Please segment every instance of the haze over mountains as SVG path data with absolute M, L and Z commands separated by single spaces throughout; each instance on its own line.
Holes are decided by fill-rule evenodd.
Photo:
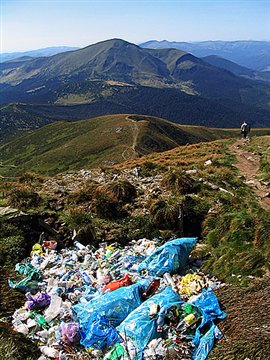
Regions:
M 34 57 L 32 58 L 41 57 L 45 57 L 54 55 L 63 52 L 76 50 L 79 48 L 77 47 L 61 46 L 55 47 L 57 46 L 53 47 L 43 48 L 40 49 L 21 52 L 17 52 L 1 53 L 0 56 L 0 62 L 11 61 L 9 60 L 17 59 L 21 57 Z
M 215 127 L 238 127 L 243 119 L 247 119 L 254 127 L 270 127 L 270 83 L 256 72 L 222 60 L 222 67 L 219 59 L 213 58 L 201 59 L 184 51 L 176 49 L 146 49 L 120 39 L 111 39 L 78 50 L 65 52 L 48 57 L 19 59 L 0 63 L 1 138 L 23 129 L 32 129 L 57 120 L 78 120 L 106 114 L 135 113 L 162 117 L 178 123 L 210 126 Z
M 162 40 L 164 41 L 150 40 L 150 41 L 140 44 L 141 47 L 148 48 L 176 48 L 193 54 L 198 57 L 203 57 L 211 55 L 216 55 L 236 63 L 239 65 L 258 71 L 270 71 L 270 41 L 214 41 L 192 42 L 181 42 Z

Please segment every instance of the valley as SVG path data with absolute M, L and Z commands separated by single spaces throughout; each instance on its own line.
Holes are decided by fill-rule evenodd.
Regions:
M 36 360 L 40 355 L 37 343 L 11 330 L 11 315 L 25 303 L 25 296 L 8 286 L 7 278 L 18 279 L 14 269 L 15 265 L 28 258 L 34 245 L 53 244 L 57 246 L 56 258 L 59 262 L 63 251 L 69 260 L 59 268 L 72 279 L 64 291 L 57 289 L 62 300 L 79 303 L 79 295 L 86 291 L 84 286 L 77 287 L 78 264 L 89 270 L 90 262 L 82 259 L 78 249 L 87 248 L 97 252 L 93 274 L 97 277 L 116 247 L 130 254 L 134 244 L 155 239 L 162 244 L 178 237 L 192 237 L 198 240 L 179 276 L 183 276 L 188 272 L 214 278 L 219 285 L 215 290 L 222 308 L 229 316 L 219 324 L 224 336 L 209 355 L 209 359 L 265 360 L 270 352 L 268 337 L 269 312 L 270 208 L 270 87 L 268 42 L 221 42 L 181 43 L 153 40 L 139 46 L 121 39 L 113 38 L 81 48 L 55 48 L 41 49 L 0 63 L 0 286 L 2 295 L 0 301 L 0 358 Z M 50 339 L 54 353 L 58 349 L 76 360 L 80 345 L 73 346 L 61 340 L 56 345 Z M 106 355 L 90 350 L 83 354 L 82 360 L 99 359 Z M 245 140 L 241 138 L 240 126 L 245 119 L 252 130 Z M 108 257 L 100 255 L 105 248 L 113 249 Z M 87 295 L 92 301 L 94 281 Z M 54 259 L 46 271 L 53 274 Z M 119 280 L 122 269 L 116 275 L 114 282 Z M 51 330 L 60 318 L 50 323 Z M 260 56 L 261 45 L 265 50 L 264 56 Z M 62 275 L 48 280 L 62 279 Z M 36 329 L 43 329 L 35 322 Z M 46 248 L 46 257 L 51 251 Z

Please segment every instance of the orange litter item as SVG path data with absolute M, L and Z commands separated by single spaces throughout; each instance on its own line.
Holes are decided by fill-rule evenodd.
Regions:
M 131 285 L 132 283 L 131 277 L 127 274 L 124 277 L 118 280 L 115 280 L 106 285 L 102 290 L 104 292 L 109 289 L 111 291 L 113 291 L 121 287 Z

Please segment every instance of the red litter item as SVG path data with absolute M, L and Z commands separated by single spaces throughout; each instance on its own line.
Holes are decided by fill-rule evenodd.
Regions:
M 156 279 L 154 280 L 150 283 L 148 287 L 145 291 L 146 292 L 143 292 L 142 296 L 144 299 L 148 299 L 150 297 L 155 294 L 158 289 L 160 285 L 160 279 Z
M 104 292 L 109 289 L 111 291 L 113 291 L 121 287 L 131 285 L 133 283 L 130 276 L 127 273 L 124 277 L 118 280 L 115 280 L 106 285 L 102 290 Z
M 42 244 L 43 247 L 48 248 L 52 250 L 55 250 L 57 247 L 57 241 L 53 240 L 49 240 L 51 241 L 44 241 Z

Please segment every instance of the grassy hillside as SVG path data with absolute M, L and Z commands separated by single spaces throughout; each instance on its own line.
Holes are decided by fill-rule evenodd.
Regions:
M 118 163 L 131 158 L 157 151 L 164 151 L 179 145 L 207 140 L 212 140 L 230 133 L 222 130 L 216 131 L 205 128 L 182 127 L 161 119 L 143 116 L 111 115 L 75 122 L 59 122 L 51 124 L 28 134 L 16 137 L 1 147 L 1 160 L 4 165 L 14 165 L 15 167 L 2 167 L 0 170 L 3 175 L 11 172 L 16 175 L 27 169 L 43 173 L 55 173 L 70 169 L 78 169 L 84 167 L 91 167 L 113 163 Z
M 111 115 L 74 122 L 56 122 L 39 129 L 20 136 L 15 137 L 1 146 L 1 160 L 0 175 L 17 175 L 29 170 L 45 174 L 53 174 L 69 170 L 93 167 L 119 163 L 155 152 L 162 152 L 182 145 L 214 140 L 224 138 L 239 136 L 239 130 L 233 129 L 212 129 L 197 126 L 181 126 L 159 118 L 139 115 Z M 253 130 L 253 134 L 260 133 L 269 134 L 270 130 L 263 129 L 259 130 Z
M 44 228 L 39 225 L 39 219 L 48 219 L 51 227 L 57 229 L 59 244 L 71 245 L 71 233 L 76 228 L 78 238 L 82 243 L 95 245 L 101 242 L 126 244 L 130 239 L 150 238 L 156 237 L 168 239 L 172 236 L 199 236 L 199 244 L 192 253 L 192 264 L 206 272 L 217 276 L 222 280 L 238 286 L 228 285 L 220 289 L 220 299 L 228 314 L 228 318 L 222 326 L 226 341 L 221 343 L 209 357 L 213 359 L 266 359 L 269 352 L 269 344 L 265 323 L 269 306 L 268 295 L 269 277 L 261 278 L 269 273 L 270 213 L 262 208 L 259 199 L 240 175 L 231 146 L 235 139 L 213 141 L 182 146 L 160 153 L 151 154 L 116 165 L 91 170 L 73 171 L 52 177 L 43 177 L 28 173 L 12 182 L 0 182 L 1 206 L 8 205 L 24 211 L 32 215 L 15 221 L 0 217 L 0 264 L 3 269 L 0 275 L 1 293 L 0 316 L 8 316 L 25 301 L 6 285 L 6 277 L 11 276 L 15 264 L 27 256 Z M 149 118 L 136 115 L 129 120 L 118 117 L 115 121 L 126 135 L 129 131 L 133 139 L 142 139 L 148 126 L 162 127 L 163 121 L 157 119 L 152 123 Z M 260 177 L 269 184 L 269 156 L 270 136 L 252 137 L 248 145 L 240 145 L 260 155 L 261 161 Z M 59 142 L 60 148 L 64 148 L 64 140 L 69 138 L 76 150 L 76 143 L 72 141 L 71 131 L 67 127 L 63 134 L 52 132 L 53 142 L 47 141 L 47 146 Z M 192 136 L 204 133 L 204 136 L 217 135 L 216 130 L 197 127 L 192 127 Z M 114 127 L 108 128 L 109 120 L 106 116 L 98 121 L 105 121 L 112 142 L 117 140 L 112 136 L 115 131 Z M 30 353 L 27 343 L 22 340 L 16 343 L 21 346 L 20 354 Z M 92 124 L 92 130 L 96 136 L 98 127 Z M 128 142 L 129 148 L 134 151 L 135 143 Z M 220 135 L 229 135 L 227 131 L 218 130 Z M 180 205 L 183 216 L 181 224 L 179 218 Z M 238 134 L 238 130 L 229 132 Z M 5 344 L 6 336 L 1 341 Z M 166 126 L 161 129 L 168 131 Z M 78 131 L 75 126 L 72 131 Z
M 210 64 L 188 53 L 175 49 L 145 49 L 120 39 L 111 39 L 74 51 L 70 51 L 52 56 L 33 59 L 26 58 L 0 64 L 0 107 L 1 128 L 0 139 L 24 129 L 31 129 L 58 120 L 79 120 L 102 115 L 136 113 L 165 118 L 176 123 L 214 127 L 238 127 L 245 118 L 253 127 L 269 127 L 270 84 L 238 76 L 227 70 Z

